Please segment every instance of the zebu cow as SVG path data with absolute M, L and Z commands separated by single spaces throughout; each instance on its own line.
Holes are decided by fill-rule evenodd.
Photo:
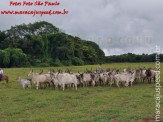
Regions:
M 136 81 L 140 80 L 141 76 L 141 72 L 138 68 L 137 70 L 134 70 L 135 81 Z
M 108 80 L 108 76 L 106 72 L 106 71 L 102 73 L 100 73 L 100 77 L 99 80 L 105 85 L 106 85 Z
M 81 86 L 80 73 L 73 73 L 73 72 L 69 72 L 69 71 L 71 71 L 71 70 L 68 71 L 67 69 L 68 72 L 65 72 L 71 75 L 74 75 L 77 78 L 77 85 Z M 70 86 L 70 87 L 72 87 Z
M 91 83 L 94 87 L 95 85 L 95 77 L 93 73 L 84 73 L 80 74 L 80 81 L 83 85 L 84 88 L 86 85 L 86 88 L 89 83 Z
M 146 70 L 144 69 L 140 69 L 140 78 L 143 83 L 144 83 L 145 79 L 147 78 L 146 75 Z
M 31 88 L 31 81 L 27 79 L 23 79 L 19 77 L 17 79 L 22 86 L 24 90 L 26 85 L 27 86 L 29 87 L 27 88 Z
M 115 81 L 114 76 L 115 74 L 116 76 L 117 72 L 113 70 L 107 73 L 108 75 L 108 81 L 110 82 L 110 86 L 112 86 L 112 85 Z
M 51 72 L 55 73 L 53 72 L 55 72 L 53 68 L 53 70 L 49 69 L 51 70 L 47 73 L 43 73 L 43 69 L 40 69 L 40 71 L 39 75 L 44 75 L 48 76 L 49 81 L 51 80 L 50 75 Z M 44 83 L 46 87 L 47 86 L 54 86 L 53 82 L 51 82 L 53 81 Z
M 58 73 L 54 74 L 56 73 L 51 73 L 52 81 L 53 79 L 54 84 L 59 84 L 63 89 L 64 92 L 65 86 L 66 85 L 74 84 L 77 91 L 77 78 L 73 75 L 66 73 Z
M 78 73 L 74 73 L 70 75 L 74 75 L 77 79 L 77 85 L 81 86 L 82 82 L 81 84 L 80 78 L 80 74 Z
M 98 73 L 94 73 L 91 75 L 95 75 L 94 76 L 95 85 L 100 85 L 99 78 L 100 80 L 100 74 Z M 94 85 L 93 83 L 92 85 Z
M 36 84 L 36 89 L 38 90 L 41 84 L 46 84 L 47 83 L 51 84 L 51 79 L 50 74 L 44 74 L 40 75 L 33 72 L 33 71 L 34 70 L 30 71 L 31 72 L 27 75 L 32 78 L 33 83 Z
M 154 80 L 154 84 L 155 82 L 156 71 L 153 70 L 149 68 L 150 69 L 145 70 L 147 71 L 145 72 L 148 80 L 148 83 L 151 83 L 152 78 Z
M 100 80 L 100 73 L 96 72 L 90 74 L 91 78 L 91 82 L 90 80 L 92 86 L 94 87 L 96 85 L 100 85 L 99 78 Z
M 125 83 L 126 88 L 129 84 L 130 81 L 131 83 L 131 87 L 132 85 L 133 80 L 134 82 L 135 76 L 134 77 L 135 73 L 129 73 L 125 74 L 127 73 L 121 73 L 123 74 L 118 74 L 114 75 L 114 78 L 118 87 L 119 87 L 119 82 L 121 82 Z

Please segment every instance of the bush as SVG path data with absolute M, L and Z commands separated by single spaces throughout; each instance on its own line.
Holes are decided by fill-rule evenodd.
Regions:
M 21 49 L 17 48 L 7 48 L 3 50 L 0 50 L 0 61 L 1 61 L 0 65 L 3 67 L 20 67 L 29 65 L 28 58 L 26 54 L 24 53 L 23 52 Z
M 71 60 L 63 60 L 62 63 L 64 66 L 71 66 L 72 64 Z
M 84 65 L 84 61 L 81 59 L 77 57 L 74 57 L 72 60 L 72 64 L 75 65 L 79 66 L 80 65 Z
M 56 59 L 54 63 L 52 64 L 55 66 L 63 66 L 59 59 Z
M 42 63 L 38 65 L 41 67 L 47 67 L 51 66 L 47 63 Z

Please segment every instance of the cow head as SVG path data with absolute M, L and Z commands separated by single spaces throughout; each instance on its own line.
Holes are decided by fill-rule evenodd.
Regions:
M 43 72 L 43 69 L 40 69 L 40 74 L 39 72 L 40 76 Z
M 149 69 L 147 69 L 145 73 L 147 77 L 150 77 L 151 75 L 151 70 Z
M 33 76 L 33 69 L 29 72 L 28 76 L 31 77 Z

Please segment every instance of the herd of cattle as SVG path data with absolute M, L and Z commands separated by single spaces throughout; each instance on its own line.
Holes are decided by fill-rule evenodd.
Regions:
M 98 70 L 94 71 L 86 69 L 87 70 L 83 73 L 77 72 L 79 73 L 74 73 L 69 69 L 68 69 L 64 72 L 61 71 L 63 70 L 58 70 L 58 72 L 53 71 L 55 70 L 50 70 L 49 72 L 44 74 L 42 69 L 40 73 L 34 73 L 32 69 L 28 75 L 31 79 L 21 79 L 20 76 L 17 80 L 19 81 L 23 88 L 25 88 L 27 85 L 30 89 L 31 87 L 31 82 L 36 85 L 36 88 L 37 90 L 43 86 L 55 86 L 55 88 L 58 88 L 60 86 L 63 90 L 64 92 L 65 87 L 75 87 L 76 91 L 77 89 L 77 87 L 81 86 L 85 87 L 89 86 L 93 86 L 93 87 L 101 85 L 106 85 L 110 84 L 110 87 L 114 82 L 118 88 L 120 83 L 121 83 L 125 85 L 126 87 L 130 85 L 132 86 L 133 82 L 137 82 L 140 81 L 144 83 L 146 81 L 148 81 L 149 84 L 153 80 L 155 84 L 155 82 L 156 70 L 150 68 L 148 69 L 142 68 L 131 70 L 133 69 L 127 68 L 122 71 L 121 71 L 118 69 L 108 69 L 100 71 Z

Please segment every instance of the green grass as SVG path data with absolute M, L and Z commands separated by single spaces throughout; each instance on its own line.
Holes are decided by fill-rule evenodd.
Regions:
M 27 89 L 23 90 L 21 86 L 16 79 L 19 76 L 26 78 L 31 68 L 9 68 L 4 70 L 5 74 L 9 75 L 9 84 L 6 84 L 4 81 L 0 83 L 0 122 L 7 121 L 42 121 L 64 121 L 84 121 L 113 122 L 143 122 L 145 118 L 152 118 L 155 114 L 155 101 L 154 97 L 155 93 L 155 88 L 154 84 L 140 83 L 135 84 L 131 87 L 127 87 L 121 86 L 121 88 L 117 88 L 116 85 L 110 86 L 89 87 L 85 88 L 80 88 L 76 91 L 72 88 L 67 88 L 64 92 L 60 89 L 56 89 L 51 87 L 38 90 L 35 89 L 35 86 L 32 86 L 32 89 Z M 129 66 L 133 68 L 139 67 L 153 67 L 156 65 L 153 63 L 114 63 L 112 64 L 108 64 L 101 66 L 104 68 L 123 68 Z M 94 71 L 98 66 L 98 65 L 89 66 L 85 66 L 71 67 L 73 72 L 84 71 L 86 67 L 92 67 Z M 33 68 L 35 72 L 39 72 L 40 68 Z M 50 68 L 43 68 L 46 73 Z M 161 83 L 162 85 L 163 76 L 161 73 Z M 163 107 L 163 101 L 161 98 L 161 107 Z M 68 67 L 61 67 L 61 69 L 65 69 Z M 161 108 L 161 112 L 163 113 L 163 108 Z M 161 68 L 163 65 L 161 62 Z

